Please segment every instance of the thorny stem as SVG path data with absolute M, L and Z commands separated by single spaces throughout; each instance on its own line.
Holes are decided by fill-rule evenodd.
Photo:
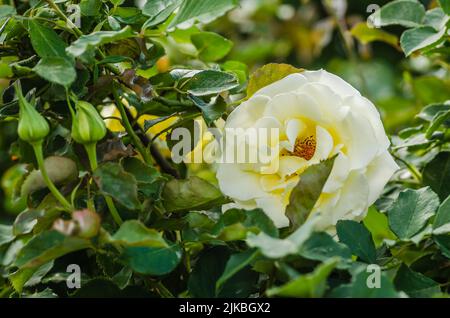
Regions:
M 127 133 L 131 138 L 133 143 L 140 153 L 146 163 L 150 165 L 152 164 L 151 158 L 145 147 L 133 129 L 131 124 L 124 106 L 117 91 L 116 83 L 113 81 L 113 95 L 116 102 L 116 105 L 120 113 L 122 119 L 122 123 Z
M 38 167 L 45 182 L 50 191 L 53 195 L 62 205 L 67 212 L 71 212 L 75 209 L 73 207 L 60 192 L 56 187 L 49 177 L 45 166 L 42 148 L 42 142 L 38 142 L 33 144 L 32 145 L 36 158 L 38 165 Z
M 147 150 L 146 146 L 136 133 L 130 121 L 127 111 L 123 105 L 121 101 L 115 86 L 113 88 L 113 94 L 122 119 L 122 124 L 127 132 L 127 133 L 131 138 L 133 143 L 141 154 L 144 160 L 148 165 L 152 165 L 152 161 Z M 151 155 L 164 172 L 168 173 L 176 178 L 180 178 L 178 171 L 169 163 L 159 151 L 156 145 L 152 143 L 152 141 L 145 140 L 147 145 L 150 144 L 150 151 Z M 147 139 L 144 133 L 143 139 Z
M 92 172 L 96 170 L 98 166 L 96 151 L 96 143 L 85 144 L 84 146 L 87 153 L 91 168 Z M 116 224 L 120 226 L 123 222 L 122 218 L 121 218 L 115 205 L 111 197 L 106 195 L 103 195 L 109 210 L 112 217 L 116 223 Z

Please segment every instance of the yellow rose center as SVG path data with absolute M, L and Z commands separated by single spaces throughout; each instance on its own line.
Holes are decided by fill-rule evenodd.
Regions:
M 305 138 L 297 138 L 294 146 L 294 150 L 292 153 L 293 155 L 309 160 L 313 157 L 316 149 L 316 141 L 313 135 L 312 135 Z

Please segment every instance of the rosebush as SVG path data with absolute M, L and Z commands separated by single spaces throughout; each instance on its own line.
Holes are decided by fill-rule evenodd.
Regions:
M 448 297 L 450 282 L 450 133 L 450 102 L 448 53 L 450 1 L 391 0 L 364 21 L 346 12 L 355 9 L 344 0 L 293 5 L 275 1 L 253 8 L 236 0 L 71 1 L 35 0 L 0 4 L 0 159 L 2 211 L 0 215 L 0 297 L 426 297 Z M 275 148 L 269 163 L 277 162 L 277 169 L 268 173 L 257 163 L 188 163 L 197 152 L 226 144 L 209 134 L 195 135 L 200 129 L 254 128 L 279 128 L 279 136 L 262 146 L 246 135 L 245 144 L 258 151 Z M 192 133 L 181 163 L 171 157 L 179 145 L 178 129 Z M 397 60 L 388 67 L 380 61 L 389 49 Z M 338 47 L 329 63 L 324 61 L 325 47 Z M 379 61 L 367 61 L 373 52 L 380 53 Z

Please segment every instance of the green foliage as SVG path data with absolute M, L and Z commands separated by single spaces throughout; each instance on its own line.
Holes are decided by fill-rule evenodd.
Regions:
M 375 263 L 376 259 L 376 253 L 375 246 L 372 239 L 371 234 L 365 227 L 363 224 L 352 221 L 347 221 L 343 220 L 337 222 L 336 228 L 338 236 L 340 241 L 347 245 L 351 250 L 353 254 L 359 257 L 364 261 L 368 263 Z
M 234 0 L 208 0 L 202 1 L 188 0 L 184 0 L 180 8 L 178 13 L 169 25 L 169 28 L 178 26 L 183 25 L 184 28 L 187 25 L 191 25 L 197 21 L 204 23 L 210 22 L 222 15 L 233 8 L 237 5 L 238 1 Z
M 268 290 L 267 293 L 268 296 L 297 297 L 309 298 L 320 297 L 324 294 L 327 286 L 326 284 L 326 280 L 328 276 L 332 271 L 339 260 L 331 258 L 316 268 L 313 273 L 302 275 L 288 283 L 282 286 L 273 288 Z
M 331 171 L 332 170 L 335 157 L 324 161 L 316 165 L 311 166 L 303 173 L 301 178 L 296 186 L 292 191 L 292 193 L 289 199 L 289 203 L 286 209 L 286 214 L 290 221 L 293 228 L 296 229 L 306 221 L 319 197 Z
M 226 39 L 215 33 L 211 32 L 204 32 L 200 33 L 194 33 L 191 37 L 192 44 L 197 48 L 198 52 L 198 57 L 203 60 L 208 61 L 213 61 L 220 60 L 228 54 L 231 49 L 233 44 L 230 40 Z
M 184 180 L 178 180 L 174 179 L 166 183 L 162 193 L 162 197 L 164 204 L 166 210 L 170 212 L 177 212 L 185 210 L 198 209 L 207 209 L 215 205 L 223 199 L 221 192 L 217 188 L 201 178 L 195 177 Z
M 101 192 L 112 197 L 121 204 L 130 209 L 137 209 L 140 207 L 140 203 L 138 199 L 137 182 L 135 177 L 131 174 L 124 171 L 123 167 L 118 164 L 109 162 L 99 166 L 94 174 L 94 178 Z
M 389 224 L 394 233 L 401 239 L 409 239 L 420 231 L 425 225 L 430 218 L 434 215 L 436 210 L 439 205 L 439 200 L 436 194 L 428 188 L 422 188 L 418 190 L 414 190 L 408 189 L 401 192 L 389 211 Z
M 436 8 L 426 11 L 424 7 L 419 1 L 413 0 L 396 0 L 387 4 L 370 16 L 370 19 L 378 26 L 400 25 L 409 29 L 403 32 L 400 39 L 400 45 L 406 56 L 421 50 L 425 52 L 430 51 L 440 45 L 444 40 L 443 38 L 447 32 L 447 23 L 449 19 L 448 13 L 443 12 L 448 9 L 445 1 L 443 8 Z
M 430 297 L 436 294 L 440 293 L 439 284 L 431 279 L 420 273 L 415 272 L 409 269 L 406 265 L 402 265 L 398 271 L 394 282 L 397 287 L 402 290 L 406 293 L 411 297 L 415 297 L 420 298 Z
M 302 72 L 302 69 L 299 69 L 287 64 L 268 64 L 258 69 L 258 70 L 253 73 L 249 80 L 247 88 L 247 95 L 249 97 L 255 93 L 260 89 L 280 79 L 281 79 L 290 74 Z

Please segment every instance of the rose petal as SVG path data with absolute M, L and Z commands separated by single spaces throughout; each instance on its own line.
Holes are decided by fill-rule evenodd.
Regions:
M 293 91 L 297 89 L 307 82 L 306 78 L 302 75 L 298 73 L 294 73 L 287 76 L 282 79 L 262 88 L 256 92 L 253 96 L 263 95 L 271 97 L 275 97 L 276 95 L 290 91 Z
M 218 169 L 217 173 L 217 177 L 220 189 L 226 195 L 234 198 L 238 200 L 246 201 L 254 198 L 263 196 L 267 193 L 261 189 L 260 182 L 260 175 L 256 173 L 241 170 L 237 164 L 221 164 Z
M 380 195 L 384 187 L 391 177 L 392 177 L 393 173 L 399 169 L 399 167 L 387 150 L 385 152 L 374 159 L 370 164 L 367 169 L 366 173 L 367 179 L 369 183 L 369 205 L 373 204 Z
M 257 206 L 262 209 L 272 220 L 276 226 L 280 228 L 289 226 L 289 220 L 286 216 L 284 212 L 286 207 L 280 202 L 282 201 L 280 196 L 275 196 L 271 195 L 273 196 L 268 196 L 260 198 L 255 199 Z

